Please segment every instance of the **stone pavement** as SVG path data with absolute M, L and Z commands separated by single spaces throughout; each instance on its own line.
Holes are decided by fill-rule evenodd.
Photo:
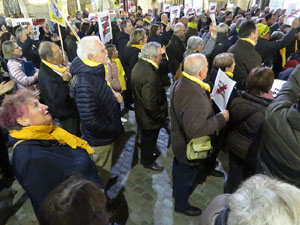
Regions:
M 128 121 L 124 124 L 126 133 L 118 142 L 116 146 L 115 157 L 116 161 L 112 169 L 112 177 L 118 176 L 117 183 L 112 186 L 108 191 L 109 198 L 120 198 L 123 203 L 116 203 L 117 213 L 121 218 L 123 224 L 134 225 L 192 225 L 199 224 L 199 217 L 191 217 L 173 212 L 174 202 L 172 195 L 172 175 L 171 177 L 173 154 L 171 148 L 167 148 L 169 136 L 164 128 L 161 129 L 157 143 L 157 147 L 162 153 L 158 160 L 166 168 L 161 172 L 154 172 L 148 169 L 144 169 L 138 161 L 138 154 L 140 150 L 136 146 L 136 126 L 134 112 L 130 111 L 125 116 Z M 203 211 L 211 200 L 217 195 L 223 193 L 223 186 L 224 178 L 220 178 L 209 176 L 205 183 L 197 186 L 190 199 L 190 204 L 200 207 Z M 37 225 L 38 223 L 36 219 L 29 200 L 27 201 L 15 216 L 11 217 L 7 224 L 10 225 Z M 16 181 L 13 186 L 18 192 L 16 199 L 24 192 Z M 118 195 L 122 189 L 123 185 L 125 188 L 125 192 Z M 227 160 L 221 153 L 221 158 Z M 169 95 L 169 89 L 166 94 Z

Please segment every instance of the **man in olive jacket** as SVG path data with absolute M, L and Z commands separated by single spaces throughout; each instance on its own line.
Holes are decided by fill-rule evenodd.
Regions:
M 155 42 L 149 42 L 142 49 L 137 63 L 134 67 L 131 74 L 131 81 L 134 99 L 137 124 L 141 129 L 141 163 L 147 168 L 154 170 L 161 170 L 164 168 L 155 161 L 155 155 L 156 143 L 160 128 L 163 126 L 166 118 L 168 105 L 166 96 L 161 79 L 157 71 L 162 57 L 162 52 L 161 45 Z
M 184 70 L 183 74 L 175 84 L 171 94 L 171 138 L 172 148 L 175 156 L 173 163 L 173 192 L 175 200 L 175 211 L 181 213 L 191 216 L 202 214 L 200 209 L 189 204 L 188 199 L 192 192 L 192 188 L 197 177 L 198 173 L 204 176 L 214 169 L 215 165 L 215 157 L 210 157 L 200 160 L 188 160 L 186 156 L 186 147 L 190 140 L 206 136 L 210 136 L 213 144 L 213 140 L 215 135 L 220 129 L 224 127 L 229 118 L 229 114 L 227 110 L 214 115 L 209 96 L 210 86 L 202 81 L 206 78 L 208 68 L 208 64 L 205 56 L 201 54 L 192 54 L 185 59 L 184 66 Z

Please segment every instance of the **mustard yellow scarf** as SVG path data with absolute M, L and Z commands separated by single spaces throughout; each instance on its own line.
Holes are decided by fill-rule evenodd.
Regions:
M 61 65 L 59 66 L 52 64 L 44 60 L 42 60 L 43 63 L 50 68 L 57 72 L 61 73 L 65 73 L 68 69 L 67 67 Z
M 67 145 L 74 149 L 78 148 L 79 147 L 84 149 L 90 154 L 94 153 L 94 149 L 91 147 L 89 145 L 86 141 L 74 135 L 59 127 L 52 124 L 50 125 L 46 125 L 32 126 L 24 127 L 20 130 L 11 130 L 10 132 L 10 136 L 17 139 L 26 140 L 55 140 L 59 142 L 59 143 L 63 145 Z
M 229 77 L 233 78 L 233 73 L 231 72 L 225 72 Z
M 118 70 L 118 76 L 120 83 L 122 91 L 125 91 L 126 89 L 125 73 L 125 72 L 119 58 L 115 58 L 110 60 L 113 62 L 115 62 Z
M 144 60 L 148 62 L 153 65 L 157 70 L 159 67 L 155 62 L 151 60 L 146 58 L 141 58 Z
M 240 38 L 240 40 L 242 40 L 246 41 L 250 43 L 254 46 L 256 45 L 255 41 L 254 41 L 249 38 Z
M 280 52 L 280 53 L 282 60 L 282 66 L 283 68 L 286 64 L 286 48 L 283 48 L 279 50 Z
M 150 24 L 151 24 L 151 20 L 150 22 L 147 18 L 144 18 L 144 21 Z
M 198 84 L 204 89 L 209 92 L 211 91 L 210 88 L 210 86 L 206 83 L 190 75 L 185 72 L 182 72 L 182 75 L 186 77 L 186 78 L 195 82 Z
M 137 48 L 141 50 L 143 47 L 143 45 L 131 45 L 131 47 L 133 47 Z
M 161 21 L 161 23 L 167 26 L 170 24 L 163 21 Z
M 188 22 L 188 27 L 190 28 L 197 29 L 197 23 L 193 22 Z

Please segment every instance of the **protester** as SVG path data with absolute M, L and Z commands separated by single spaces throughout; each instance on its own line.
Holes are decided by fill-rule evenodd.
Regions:
M 130 38 L 130 35 L 134 28 L 130 20 L 126 19 L 127 20 L 123 20 L 120 25 L 120 29 L 121 31 L 117 37 L 116 42 L 117 49 L 119 53 L 119 56 L 122 62 L 122 64 L 124 59 L 125 59 L 123 55 L 125 51 L 126 46 Z

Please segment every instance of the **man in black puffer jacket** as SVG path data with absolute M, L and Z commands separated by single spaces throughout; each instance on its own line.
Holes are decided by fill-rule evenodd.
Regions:
M 284 181 L 294 185 L 300 187 L 300 132 L 300 104 L 299 100 L 300 86 L 300 65 L 298 65 L 292 73 L 287 81 L 283 86 L 278 95 L 269 106 L 266 112 L 266 119 L 262 136 L 262 144 L 260 147 L 260 166 L 264 173 L 268 173 L 270 175 L 278 177 Z
M 73 76 L 73 91 L 80 117 L 83 137 L 90 145 L 94 147 L 95 152 L 92 156 L 96 164 L 100 170 L 101 175 L 105 184 L 109 179 L 112 161 L 112 153 L 114 145 L 114 141 L 124 132 L 121 120 L 120 108 L 112 90 L 108 85 L 105 79 L 105 69 L 103 64 L 107 63 L 107 51 L 97 36 L 87 36 L 80 40 L 77 51 L 78 57 L 73 60 L 70 71 Z

